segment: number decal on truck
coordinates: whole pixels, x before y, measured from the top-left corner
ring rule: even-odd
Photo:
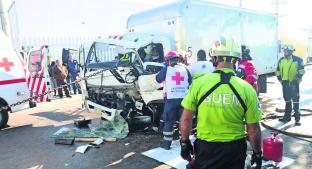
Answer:
[[[189,58],[192,56],[192,49],[191,51],[192,47],[188,47],[187,54]]]

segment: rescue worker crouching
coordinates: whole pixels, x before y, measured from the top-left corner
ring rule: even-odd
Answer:
[[[163,138],[163,142],[161,143],[161,147],[169,151],[173,138],[173,126],[175,121],[179,121],[182,111],[181,101],[186,94],[188,90],[190,83],[191,85],[192,80],[191,76],[185,65],[178,63],[179,59],[178,54],[174,51],[169,51],[165,57],[167,63],[165,67],[156,75],[156,81],[159,83],[163,83],[164,85],[165,100],[164,111],[162,116],[164,121],[163,132],[164,137]]]
[[[279,60],[276,74],[279,81],[281,82],[283,90],[283,97],[285,101],[285,112],[283,118],[279,119],[281,121],[285,123],[291,121],[292,104],[293,102],[293,106],[295,121],[295,125],[301,125],[300,122],[300,118],[299,101],[300,97],[299,92],[299,85],[305,72],[304,68],[304,64],[302,59],[298,57],[293,55],[293,53],[295,50],[293,46],[289,44],[287,44],[282,46],[284,57],[283,57]]]
[[[250,54],[250,50],[248,46],[244,45],[241,46],[242,50],[242,59],[239,61],[237,73],[236,75],[241,78],[243,79],[250,84],[251,84],[257,93],[257,95],[259,95],[259,91],[257,82],[258,78],[258,76],[254,63],[252,62],[252,58]]]
[[[241,56],[241,47],[231,36],[227,37],[223,36],[215,42],[210,52],[214,66],[216,66],[216,71],[213,73],[209,73],[194,80],[187,94],[182,101],[182,105],[184,109],[180,122],[181,140],[180,139],[181,149],[181,157],[186,160],[191,161],[192,159],[191,154],[195,154],[195,160],[191,168],[202,169],[212,168],[215,169],[243,169],[245,165],[247,147],[246,140],[246,136],[248,136],[253,152],[251,163],[252,165],[255,163],[257,169],[261,168],[262,161],[261,140],[261,132],[259,122],[261,119],[262,113],[259,107],[259,103],[257,95],[254,89],[245,81],[235,76],[234,71],[234,65]],[[194,144],[194,151],[189,137],[192,125],[192,121],[194,114],[197,118],[197,139]],[[198,112],[196,116],[194,112]]]

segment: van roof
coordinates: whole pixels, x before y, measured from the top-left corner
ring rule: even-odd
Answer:
[[[119,46],[126,47],[132,49],[136,49],[136,43],[132,42],[128,40],[122,39],[114,39],[104,38],[100,38],[102,39],[98,39],[94,42],[97,43],[102,43],[114,45]]]

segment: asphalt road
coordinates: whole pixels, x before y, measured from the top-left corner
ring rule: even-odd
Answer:
[[[55,145],[52,134],[62,127],[66,126],[73,127],[73,120],[84,118],[98,120],[97,115],[85,112],[81,107],[82,103],[80,95],[75,95],[72,99],[67,98],[55,100],[49,103],[43,103],[32,109],[22,111],[11,115],[8,123],[9,127],[0,131],[0,169],[22,169],[26,168],[39,169],[93,169],[110,168],[133,169],[147,169],[151,168],[166,169],[170,167],[142,155],[141,152],[145,151],[158,146],[161,139],[161,136],[151,132],[142,132],[130,133],[127,138],[110,143],[106,143],[97,148],[92,148],[84,154],[74,154],[75,148],[83,143],[76,143],[70,146],[66,145]],[[284,140],[284,155],[294,159],[296,162],[287,168],[291,169],[305,169],[312,168],[312,140],[302,140],[288,136],[280,135]],[[283,101],[281,97],[281,89],[280,85],[274,78],[270,78],[268,82],[269,87],[267,94],[262,94],[262,108],[265,114],[275,112],[276,107],[283,108]],[[311,67],[309,67],[302,85],[302,97],[301,104],[306,108],[312,108],[312,83],[309,79],[312,72]],[[303,125],[297,129],[300,132],[306,132],[311,135],[310,128],[312,117],[303,117],[302,120]],[[269,131],[264,129],[263,136],[265,137],[269,135]]]

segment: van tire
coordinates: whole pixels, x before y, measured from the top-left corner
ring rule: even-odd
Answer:
[[[2,110],[0,113],[0,117],[1,115],[0,120],[0,129],[6,127],[7,125],[8,119],[9,113],[8,115],[8,110]],[[4,106],[0,104],[0,107],[2,107]]]

